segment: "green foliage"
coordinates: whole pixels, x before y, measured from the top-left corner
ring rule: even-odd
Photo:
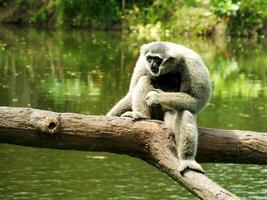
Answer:
[[[140,32],[145,36],[149,32],[173,32],[181,34],[207,35],[212,34],[218,24],[224,24],[228,34],[242,36],[262,35],[267,26],[267,0],[171,0],[162,1],[160,0],[150,0],[144,1],[140,0],[130,1],[125,1],[123,6],[123,0],[44,0],[40,1],[36,0],[16,0],[15,14],[6,16],[14,16],[14,22],[40,26],[75,27],[86,27],[92,29],[112,29],[118,30],[122,27]],[[0,0],[0,8],[5,9],[4,6],[10,1],[4,0]]]
[[[133,9],[129,9],[125,20],[131,29],[139,31],[145,29],[157,29],[166,31],[167,30],[181,34],[188,34],[207,35],[213,32],[218,22],[223,22],[227,28],[227,34],[231,35],[246,36],[258,35],[264,34],[263,32],[267,24],[267,0],[197,0],[183,1],[171,0],[165,1],[155,0],[151,6],[143,8]]]
[[[236,2],[235,4],[232,0],[214,0],[210,2],[210,7],[213,12],[218,16],[222,17],[227,16],[233,16],[237,14],[235,13],[239,10],[240,6],[240,2]]]
[[[47,16],[46,11],[44,7],[42,7],[35,13],[31,12],[29,13],[31,17],[31,22],[34,23],[39,23],[44,24],[46,22],[47,18]]]
[[[102,28],[100,29],[110,28],[110,26],[116,24],[120,20],[121,12],[119,1],[115,0],[108,0],[110,1],[100,0],[59,0],[58,13],[59,16],[58,25],[62,25],[78,27],[84,26],[93,28],[97,29]]]
[[[32,0],[25,1],[21,0],[16,0],[17,14],[18,21],[25,24],[29,24],[39,26],[45,26],[49,25],[49,24],[55,16],[55,9],[57,5],[55,0],[45,0],[44,1]]]
[[[218,16],[225,19],[228,26],[228,33],[231,35],[239,35],[248,36],[262,34],[267,22],[267,0],[244,0],[240,1],[234,0],[214,0],[210,2],[210,9]]]
[[[0,6],[2,6],[5,2],[5,0],[0,0]]]
[[[156,32],[154,31],[163,32],[161,31],[170,32],[174,32],[180,34],[206,35],[210,34],[213,29],[213,27],[217,22],[216,16],[209,11],[206,7],[205,2],[197,0],[183,1],[172,0],[164,1],[155,0],[153,4],[149,7],[144,9],[136,9],[128,10],[128,14],[126,16],[126,22],[130,28],[139,32],[143,32],[144,30],[149,29],[148,33],[149,32]]]
[[[164,1],[156,0],[149,6],[145,7],[141,7],[136,4],[134,4],[133,8],[127,10],[126,19],[127,19],[127,23],[134,26],[136,24],[146,24],[150,23],[151,24],[155,24],[159,21],[161,21],[165,22],[170,18],[173,13],[174,12],[170,12],[170,8],[173,8],[175,5],[175,0]]]

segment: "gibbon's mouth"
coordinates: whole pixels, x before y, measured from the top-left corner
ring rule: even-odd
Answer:
[[[150,70],[150,71],[152,75],[153,76],[159,76],[160,74],[159,70]]]
[[[160,71],[159,70],[158,68],[151,68],[151,70],[150,68],[151,72],[156,74]]]

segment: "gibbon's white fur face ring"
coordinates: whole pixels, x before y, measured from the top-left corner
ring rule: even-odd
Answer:
[[[157,77],[161,75],[166,74],[170,72],[175,70],[177,66],[177,57],[179,60],[179,56],[176,55],[172,53],[172,51],[170,47],[174,47],[171,45],[166,45],[166,43],[162,43],[154,42],[155,43],[150,43],[142,46],[141,49],[141,55],[145,61],[145,64],[147,69],[151,74],[153,76]]]

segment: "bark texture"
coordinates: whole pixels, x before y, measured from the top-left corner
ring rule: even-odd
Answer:
[[[91,151],[103,151],[126,154],[140,158],[155,166],[167,174],[198,197],[202,199],[239,199],[235,195],[221,187],[204,175],[198,172],[191,170],[187,170],[182,174],[179,173],[178,168],[179,160],[177,159],[173,133],[168,130],[161,121],[147,120],[134,121],[129,118],[110,117],[100,116],[89,116],[72,113],[58,113],[28,108],[22,108],[0,107],[0,142],[5,143],[29,146],[62,149],[67,149]],[[267,164],[267,134],[244,131],[231,131],[199,128],[199,146],[197,160],[200,162],[225,162]]]

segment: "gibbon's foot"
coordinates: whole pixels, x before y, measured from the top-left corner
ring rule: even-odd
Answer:
[[[204,171],[200,164],[199,164],[194,160],[179,160],[179,170],[181,174],[185,169],[190,168],[188,169],[192,169],[198,171],[204,174]]]
[[[141,119],[149,119],[149,116],[146,115],[141,113],[142,112],[134,111],[128,111],[126,112],[120,116],[123,117],[128,117],[136,119],[134,120]]]

